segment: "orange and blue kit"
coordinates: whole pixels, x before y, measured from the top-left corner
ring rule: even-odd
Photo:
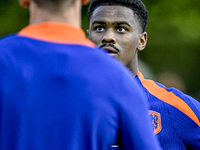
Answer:
[[[147,96],[150,106],[149,114],[151,118],[154,131],[160,143],[163,150],[200,150],[200,103],[193,98],[183,93],[179,90],[174,88],[167,88],[163,85],[157,82],[150,80],[145,79],[139,70],[136,78],[139,82],[143,88]]]
[[[125,150],[141,149],[148,150],[159,150],[159,146],[152,132],[151,123],[148,116],[148,104],[142,90],[137,82],[127,68],[123,66],[120,62],[98,49],[94,48],[94,44],[87,39],[84,32],[79,28],[64,23],[47,22],[43,23],[30,25],[21,30],[18,34],[10,35],[0,40],[0,149],[3,150],[108,150],[119,141],[121,147]]]

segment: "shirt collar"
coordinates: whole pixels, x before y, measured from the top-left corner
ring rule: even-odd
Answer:
[[[22,29],[18,34],[20,36],[22,36],[35,39],[40,40],[57,43],[70,44],[77,44],[94,47],[96,45],[86,38],[84,31],[80,28],[69,24],[56,22],[42,22],[44,23],[32,24],[34,25],[29,25]]]

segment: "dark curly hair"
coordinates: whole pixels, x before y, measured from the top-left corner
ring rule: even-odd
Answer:
[[[92,15],[94,10],[98,7],[101,6],[114,6],[112,5],[123,6],[129,8],[133,10],[133,12],[139,20],[140,23],[143,31],[143,33],[146,29],[148,21],[148,12],[144,4],[141,0],[91,0],[88,10],[88,21],[90,21]]]

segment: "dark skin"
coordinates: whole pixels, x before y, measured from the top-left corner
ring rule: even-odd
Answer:
[[[96,44],[97,46],[102,48],[109,52],[109,54],[121,61],[124,65],[128,67],[134,75],[135,76],[136,76],[138,67],[138,56],[137,51],[141,51],[145,48],[147,40],[147,34],[146,32],[142,32],[142,29],[138,19],[134,14],[132,10],[126,7],[120,6],[100,6],[94,10],[89,23],[89,28],[87,32],[88,34],[88,38]]]

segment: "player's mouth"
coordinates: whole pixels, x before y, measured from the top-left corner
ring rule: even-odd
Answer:
[[[105,44],[99,47],[102,48],[108,52],[108,54],[114,57],[116,56],[119,51],[119,49],[115,47],[116,46],[109,44],[110,45],[105,45]]]
[[[117,54],[116,48],[115,50],[113,47],[103,47],[103,49],[107,51],[109,55],[114,56]]]

